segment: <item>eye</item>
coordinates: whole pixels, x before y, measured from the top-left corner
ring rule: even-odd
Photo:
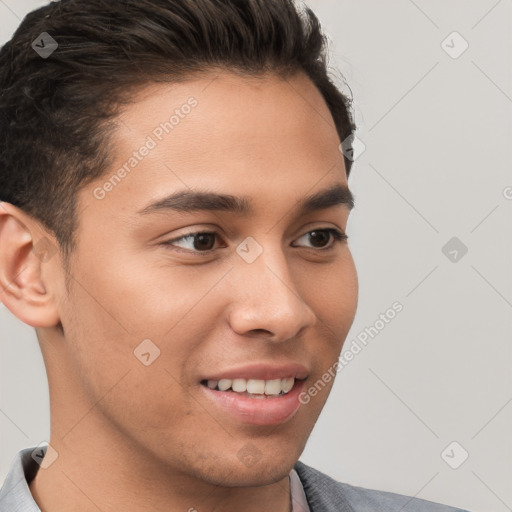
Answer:
[[[322,244],[326,239],[328,243],[330,237],[334,238],[334,243],[326,248],[324,247],[320,247],[320,250],[327,250],[332,249],[336,242],[340,242],[348,239],[347,235],[336,229],[332,228],[326,229],[317,229],[310,231],[298,239],[299,240],[302,238],[309,237],[314,243],[318,243]],[[319,248],[314,246],[313,248]]]
[[[215,239],[218,235],[218,232],[201,231],[199,232],[192,232],[178,238],[162,242],[161,245],[168,246],[180,252],[200,254],[209,254],[215,250],[211,247],[215,245]],[[318,229],[312,230],[302,235],[299,239],[310,237],[315,245],[311,248],[316,248],[319,250],[328,250],[333,249],[336,242],[341,242],[349,238],[346,234],[334,228],[327,228],[325,229]],[[330,236],[335,242],[326,248],[322,246],[324,242],[329,242]],[[189,245],[184,248],[179,246],[178,243],[184,243]],[[323,247],[319,247],[315,244],[319,244]]]
[[[215,232],[208,232],[204,231],[202,232],[194,232],[175,239],[163,242],[163,245],[167,245],[172,247],[176,247],[178,242],[185,242],[189,245],[183,251],[178,247],[178,252],[194,252],[209,253],[213,250],[211,246],[215,242],[215,238],[219,234]]]

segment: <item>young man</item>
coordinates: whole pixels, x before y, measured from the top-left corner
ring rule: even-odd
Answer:
[[[354,200],[346,182],[350,172],[350,136],[354,129],[348,101],[327,78],[324,40],[316,18],[309,10],[301,14],[289,0],[61,0],[29,14],[0,54],[0,299],[13,314],[36,329],[48,376],[51,405],[51,436],[48,447],[30,447],[18,453],[0,494],[0,511],[238,511],[451,511],[455,509],[423,500],[339,483],[298,461],[333,384],[337,360],[357,309],[357,274],[344,231]]]

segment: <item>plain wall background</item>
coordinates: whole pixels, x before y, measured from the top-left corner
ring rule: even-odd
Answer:
[[[359,309],[343,350],[397,300],[403,308],[340,373],[301,460],[340,480],[356,485],[391,491],[478,511],[501,512],[512,509],[512,389],[511,354],[512,322],[512,150],[512,4],[510,0],[468,1],[414,0],[308,0],[331,40],[331,65],[341,71],[353,92],[359,137],[366,149],[356,160],[349,183],[357,201],[349,222],[348,234],[360,281]],[[49,440],[49,402],[46,375],[34,330],[19,321],[0,304],[0,483],[4,479],[14,455],[21,449]],[[9,39],[26,13],[47,2],[31,0],[0,0],[0,45]],[[452,237],[457,237],[469,250],[454,263],[441,250]],[[457,441],[451,459],[457,461],[464,449],[470,455],[458,469],[452,469],[440,455],[451,442]],[[466,51],[453,58],[465,45],[460,35],[469,45]]]

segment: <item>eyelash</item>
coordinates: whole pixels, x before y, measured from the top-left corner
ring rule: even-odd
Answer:
[[[180,252],[197,255],[209,255],[216,249],[211,249],[203,251],[183,249],[172,245],[176,242],[199,235],[220,235],[214,231],[198,231],[189,233],[174,239],[162,242],[161,245],[170,247],[178,252]],[[334,243],[326,248],[310,248],[318,251],[329,251],[333,249],[337,242],[340,243],[347,240],[348,236],[344,233],[334,228],[326,228],[324,229],[314,229],[305,233],[300,238],[314,232],[327,232],[333,237]]]

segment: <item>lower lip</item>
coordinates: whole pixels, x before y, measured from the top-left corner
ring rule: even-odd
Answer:
[[[296,380],[293,387],[287,394],[283,395],[266,398],[253,398],[231,391],[221,391],[213,390],[205,386],[200,385],[207,398],[223,411],[243,423],[255,425],[275,425],[283,423],[291,419],[301,405],[298,398],[304,386],[304,381]]]

